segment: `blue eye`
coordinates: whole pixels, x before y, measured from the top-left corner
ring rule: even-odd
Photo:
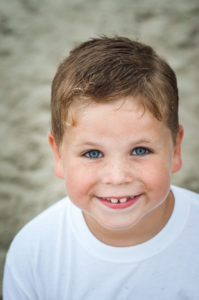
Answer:
[[[88,151],[83,155],[86,156],[87,158],[94,159],[100,158],[104,155],[98,150],[89,150],[91,151]]]
[[[150,153],[152,152],[148,149],[144,147],[136,147],[136,148],[132,150],[132,155],[143,156]]]

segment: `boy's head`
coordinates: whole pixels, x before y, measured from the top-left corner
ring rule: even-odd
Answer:
[[[127,246],[145,241],[158,233],[167,222],[172,212],[174,202],[170,187],[170,175],[181,168],[181,143],[183,135],[183,129],[178,124],[178,94],[175,74],[169,66],[149,47],[125,38],[110,38],[104,37],[99,39],[93,39],[75,48],[59,67],[52,86],[52,131],[49,135],[49,142],[52,148],[54,156],[54,169],[57,176],[64,179],[68,196],[74,204],[82,210],[87,224],[97,238],[111,245]]]
[[[136,97],[145,108],[151,112],[156,119],[164,122],[170,130],[174,143],[179,128],[178,119],[178,91],[175,73],[165,61],[157,55],[151,47],[124,37],[116,37],[112,38],[104,37],[92,39],[80,45],[70,52],[70,54],[60,65],[53,81],[52,88],[51,108],[52,110],[52,133],[58,147],[61,143],[66,127],[74,122],[72,111],[73,103],[85,104],[90,102],[105,103],[109,101],[113,101],[130,96]]]

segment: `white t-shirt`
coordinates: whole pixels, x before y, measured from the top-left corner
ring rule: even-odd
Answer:
[[[42,213],[23,228],[15,238],[7,255],[3,285],[4,300],[63,300],[77,300],[82,299],[91,300],[150,300],[181,300],[186,299],[199,300],[199,195],[184,189],[172,187],[175,199],[174,210],[167,224],[155,237],[144,243],[129,247],[112,247],[104,244],[94,237],[87,227],[81,212],[67,197],[63,199]]]

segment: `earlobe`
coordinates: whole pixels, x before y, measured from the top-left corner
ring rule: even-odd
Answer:
[[[50,131],[48,135],[48,140],[51,148],[53,152],[54,160],[54,171],[57,177],[61,178],[62,179],[64,178],[64,174],[63,167],[62,159],[60,153],[60,152],[56,144],[53,134]]]
[[[182,125],[181,126],[180,124],[179,129],[176,139],[176,143],[174,149],[173,163],[172,168],[172,173],[174,173],[180,170],[182,166],[181,150],[181,146],[183,138],[184,132]]]

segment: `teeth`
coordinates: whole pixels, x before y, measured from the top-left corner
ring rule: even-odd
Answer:
[[[125,203],[126,202],[128,198],[122,198],[118,201],[120,201],[120,203]]]
[[[104,199],[111,202],[112,203],[124,203],[131,197],[127,197],[125,198],[118,199],[114,198],[102,198]]]
[[[110,198],[111,203],[118,203],[118,199],[111,198],[111,200]]]

